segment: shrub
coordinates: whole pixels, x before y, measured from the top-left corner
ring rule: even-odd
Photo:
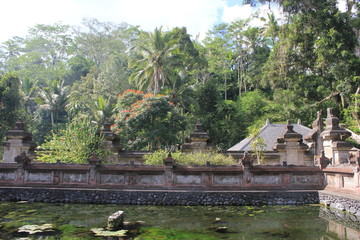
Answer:
[[[177,151],[177,152],[172,153],[172,158],[175,159],[178,165],[206,165],[207,160],[213,165],[234,165],[238,162],[231,156],[227,156],[223,154],[217,153],[205,152],[207,153],[185,153]],[[145,163],[147,165],[163,165],[163,161],[168,155],[168,151],[164,150],[160,150],[144,155]]]
[[[147,149],[152,150],[180,143],[179,133],[185,129],[185,119],[177,112],[173,103],[168,101],[168,98],[163,96],[150,94],[145,94],[139,91],[130,90],[126,90],[123,94],[119,95],[118,103],[116,108],[118,112],[116,116],[115,123],[112,128],[116,133],[122,136],[122,146],[126,149]]]
[[[93,124],[89,118],[85,117],[76,117],[68,124],[65,129],[61,130],[57,133],[53,133],[52,138],[44,143],[39,147],[44,150],[39,153],[38,161],[40,161],[53,163],[59,160],[66,163],[87,163],[87,159],[88,159],[94,151],[100,158],[104,156],[105,152],[100,149],[100,145],[104,139],[98,134],[98,128],[97,124]]]

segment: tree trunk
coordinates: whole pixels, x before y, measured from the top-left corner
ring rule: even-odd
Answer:
[[[354,111],[352,113],[353,117],[354,117],[356,122],[359,129],[360,131],[360,121],[359,114],[360,108],[359,110],[360,106],[359,107],[360,103],[358,100],[360,92],[360,86],[358,86],[357,90],[354,97],[355,98],[354,107]]]

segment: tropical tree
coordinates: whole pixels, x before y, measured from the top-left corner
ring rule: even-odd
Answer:
[[[91,115],[92,115],[92,119],[96,121],[99,125],[100,126],[107,120],[109,120],[114,115],[115,111],[115,107],[110,98],[105,98],[101,95],[99,95],[97,99],[93,101],[93,102],[90,107]]]
[[[278,35],[280,28],[280,27],[278,24],[276,17],[274,13],[268,13],[267,16],[267,21],[264,26],[264,30],[263,31],[264,37],[268,38],[272,48],[275,44],[276,43],[278,39]]]
[[[195,84],[191,84],[191,81],[189,80],[190,76],[184,72],[182,72],[177,75],[175,80],[172,85],[172,88],[169,90],[168,94],[172,103],[174,103],[177,108],[179,109],[181,114],[189,113],[193,107],[198,107],[198,103],[195,98],[194,95]]]
[[[36,105],[35,98],[37,97],[38,93],[38,89],[37,85],[38,81],[36,81],[34,82],[27,78],[24,79],[20,81],[21,83],[20,93],[22,98],[24,107],[27,114],[32,114],[36,109]]]
[[[145,33],[145,38],[146,42],[141,45],[136,46],[139,56],[132,62],[131,67],[135,71],[130,77],[130,81],[134,81],[138,89],[144,89],[155,94],[159,94],[160,90],[171,85],[175,78],[177,69],[181,69],[183,67],[180,55],[178,49],[179,45],[174,33],[175,32],[162,32],[162,28],[156,28],[153,33]]]
[[[59,122],[63,122],[66,115],[66,107],[68,103],[70,95],[69,90],[71,89],[67,86],[64,86],[64,81],[62,80],[54,80],[50,86],[44,87],[41,91],[41,95],[45,103],[42,107],[50,111],[51,121],[51,122],[53,126]]]
[[[113,129],[123,138],[123,147],[130,149],[144,149],[153,150],[168,147],[175,144],[181,143],[180,132],[185,129],[184,119],[175,109],[173,103],[168,101],[166,97],[158,95],[146,94],[140,91],[127,90],[119,96],[117,107],[118,112]]]
[[[19,80],[16,76],[11,74],[6,74],[8,75],[0,76],[0,142],[2,142],[5,133],[9,128],[14,126],[16,119],[19,115],[20,102],[21,98],[19,92]]]

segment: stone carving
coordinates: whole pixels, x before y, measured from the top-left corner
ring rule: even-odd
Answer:
[[[313,123],[312,124],[312,131],[305,136],[305,140],[309,142],[310,143],[309,147],[310,151],[314,154],[316,158],[319,158],[321,156],[323,149],[323,141],[320,135],[324,128],[323,120],[321,118],[322,116],[321,111],[318,111],[317,113],[317,117]]]
[[[91,157],[87,159],[89,164],[91,165],[98,166],[101,164],[101,159],[97,156],[96,152],[93,152]]]
[[[100,135],[104,137],[104,140],[101,147],[105,150],[112,154],[109,155],[105,157],[105,161],[110,162],[117,162],[118,160],[118,156],[119,152],[122,148],[119,142],[119,136],[112,131],[110,123],[106,120],[103,125],[100,132]]]
[[[322,150],[322,154],[319,160],[320,168],[323,169],[327,167],[331,162],[331,160],[325,156],[325,152],[323,151]]]
[[[32,140],[32,135],[25,130],[25,126],[22,120],[20,118],[16,123],[15,129],[10,130],[6,132],[6,140],[3,145],[4,145],[4,150],[3,161],[6,162],[15,162],[15,157],[22,154],[22,152],[25,152],[27,156],[31,159],[33,159],[36,157],[35,152],[36,145]]]
[[[186,140],[186,141],[182,146],[182,151],[185,152],[192,152],[194,153],[207,151],[211,151],[214,147],[213,145],[208,142],[210,138],[208,133],[204,131],[204,130],[200,122],[198,121],[195,126],[195,131],[190,134],[190,138]]]
[[[275,150],[280,153],[280,162],[282,162],[284,166],[291,165],[309,165],[309,164],[305,162],[305,152],[307,151],[308,147],[307,145],[303,143],[302,135],[293,130],[293,126],[289,120],[287,125],[287,127],[286,125],[287,130],[282,137],[277,139],[277,143],[275,144],[274,149]]]
[[[351,143],[345,141],[348,137],[352,136],[350,132],[339,126],[339,119],[333,115],[331,108],[328,108],[327,111],[326,126],[325,130],[321,134],[323,141],[324,151],[326,156],[332,160],[333,164],[341,164],[349,162],[349,152],[352,147]]]
[[[242,160],[241,158],[241,162],[240,162],[243,167],[245,168],[249,168],[253,166],[253,159],[249,156],[248,152],[245,151]]]
[[[16,156],[14,160],[16,160],[14,161],[20,165],[24,165],[22,166],[29,164],[31,161],[31,159],[27,156],[25,151],[23,151],[20,155]]]
[[[172,158],[172,156],[170,152],[167,157],[168,158],[163,159],[163,162],[165,166],[170,167],[174,167],[176,164],[176,160]]]

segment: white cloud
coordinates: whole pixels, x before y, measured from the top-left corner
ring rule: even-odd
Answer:
[[[164,26],[164,28],[183,27],[187,27],[189,33],[195,37],[197,34],[205,32],[217,21],[217,10],[223,6],[224,2],[221,0],[186,0],[178,1],[160,0],[144,1],[139,0],[135,1],[124,1],[118,4],[119,9],[118,10],[119,15],[124,21],[134,25],[140,25],[143,30],[151,31],[156,27]],[[131,11],[131,9],[137,9],[135,10]]]
[[[1,8],[6,9],[0,16],[0,43],[16,35],[24,37],[26,35],[28,28],[38,24],[53,24],[57,22],[73,25],[79,25],[84,17],[89,18],[96,18],[100,21],[108,21],[116,23],[126,22],[132,25],[138,25],[144,30],[151,31],[158,27],[163,26],[163,29],[177,27],[187,27],[188,31],[194,37],[200,33],[203,34],[213,26],[219,18],[218,14],[220,9],[225,6],[225,0],[184,0],[180,1],[176,0],[111,0],[44,0],[14,0],[10,1],[1,1]]]
[[[267,14],[271,12],[273,12],[274,13],[276,18],[282,18],[283,14],[281,9],[276,5],[272,5],[270,10],[267,4],[259,6],[260,7],[254,8],[252,7],[248,4],[245,5],[235,5],[230,7],[228,6],[225,7],[224,10],[222,17],[222,22],[230,23],[239,19],[246,19],[251,18],[254,14],[258,15],[258,18],[257,18],[253,18],[250,22],[250,25],[259,27],[263,26],[264,22],[260,20],[259,17],[261,17],[265,19],[267,19]]]
[[[347,9],[346,1],[344,0],[338,0],[337,3],[337,7],[338,7],[340,11],[345,12]]]
[[[241,5],[243,6],[237,5],[231,7],[225,6],[224,9],[222,19],[223,22],[225,22],[229,23],[238,19],[245,19],[250,17],[252,13],[253,13],[252,8],[249,4],[245,5]]]

